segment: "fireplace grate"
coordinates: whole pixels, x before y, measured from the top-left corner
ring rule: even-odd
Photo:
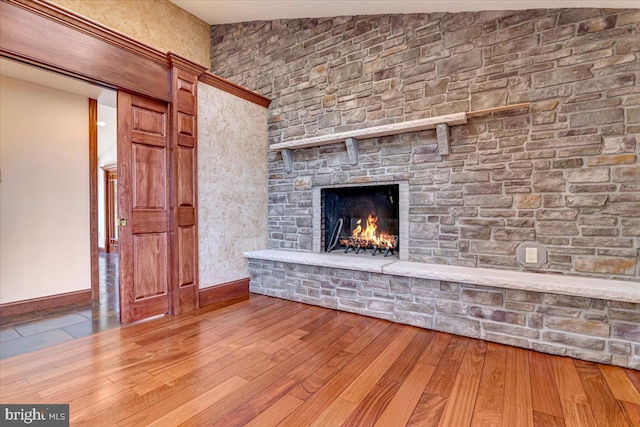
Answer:
[[[390,255],[394,255],[398,244],[398,237],[396,234],[393,238],[393,243],[389,245],[379,245],[373,244],[366,240],[354,238],[348,238],[340,239],[340,244],[343,249],[344,247],[344,253],[348,253],[351,249],[357,254],[359,254],[361,250],[366,252],[367,248],[372,250],[372,256],[374,256],[378,253],[384,253],[384,258]]]
[[[398,245],[399,235],[394,235],[389,241],[382,244],[375,244],[370,241],[371,240],[355,238],[356,237],[341,238],[340,236],[343,226],[343,221],[341,217],[337,222],[332,232],[327,252],[333,251],[339,245],[340,249],[344,248],[344,253],[348,253],[351,249],[357,254],[359,254],[361,250],[366,252],[367,248],[372,250],[372,256],[374,256],[378,253],[384,253],[384,257],[391,255],[395,255],[395,251]]]

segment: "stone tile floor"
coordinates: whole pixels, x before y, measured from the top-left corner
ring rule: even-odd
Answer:
[[[99,297],[92,301],[12,316],[0,319],[0,359],[36,350],[82,337],[119,326],[118,261],[118,254],[109,254],[99,253]]]

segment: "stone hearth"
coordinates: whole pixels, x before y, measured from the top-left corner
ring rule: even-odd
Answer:
[[[640,294],[635,283],[606,279],[593,279],[576,277],[416,263],[368,256],[347,257],[338,255],[274,250],[246,252],[251,276],[250,288],[251,292],[360,314],[549,353],[640,369]]]

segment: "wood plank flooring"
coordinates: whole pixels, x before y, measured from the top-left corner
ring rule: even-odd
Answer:
[[[0,361],[0,403],[70,403],[71,425],[118,426],[378,426],[640,426],[640,372],[544,354],[263,296],[253,295],[248,299],[207,307],[193,314],[160,318],[101,333],[58,346]]]

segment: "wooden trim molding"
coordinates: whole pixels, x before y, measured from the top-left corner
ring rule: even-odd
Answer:
[[[202,81],[231,94],[268,108],[270,100],[254,92],[205,71],[206,67],[170,52],[165,53],[62,7],[42,0],[0,0],[2,11],[0,15],[0,55],[15,59],[113,88],[149,96],[169,102],[171,94],[168,76],[170,69],[175,67],[200,77]]]
[[[133,52],[113,42],[100,37],[97,24],[90,25],[92,32],[72,24],[81,18],[62,13],[51,5],[33,0],[2,0],[0,18],[0,53],[5,56],[87,81],[116,89],[123,89],[165,101],[169,98],[168,66],[166,56],[163,63],[158,62],[139,52]],[[128,40],[122,37],[122,43],[127,44]]]
[[[243,297],[249,297],[249,286],[250,278],[245,278],[234,281],[199,289],[199,295],[200,307],[220,302]]]
[[[193,75],[197,77],[208,70],[205,67],[190,60],[172,52],[168,52],[167,55],[168,63],[169,67],[174,67]]]
[[[36,298],[8,303],[0,304],[0,318],[7,317],[30,312],[42,310],[78,303],[90,301],[92,296],[91,288],[86,290],[76,291],[72,292]]]
[[[99,233],[98,226],[98,133],[97,125],[98,117],[98,103],[96,99],[89,99],[89,155],[90,209],[90,258],[91,280],[92,297],[97,298],[99,294],[99,278],[98,255],[98,237]]]
[[[199,81],[248,101],[254,103],[263,107],[268,108],[272,100],[223,78],[207,72],[205,72],[199,76]]]
[[[114,46],[121,48],[162,65],[166,65],[166,55],[160,51],[150,46],[140,42],[122,33],[116,31],[61,6],[40,0],[2,0],[8,3],[13,4],[32,13],[39,15],[75,30],[89,35],[94,38],[99,39]]]

